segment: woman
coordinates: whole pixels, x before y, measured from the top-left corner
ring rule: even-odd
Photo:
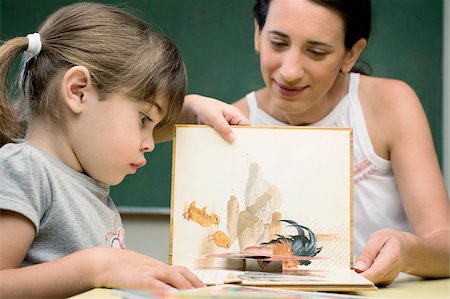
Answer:
[[[261,73],[266,85],[235,103],[253,125],[276,125],[352,127],[354,139],[354,250],[356,257],[354,267],[356,271],[377,284],[389,284],[402,272],[425,277],[449,277],[450,268],[450,219],[448,195],[439,166],[426,116],[414,91],[403,81],[372,77],[357,73],[355,64],[368,42],[371,25],[371,9],[370,0],[271,0],[258,0],[254,6],[255,26],[255,50],[260,56]]]

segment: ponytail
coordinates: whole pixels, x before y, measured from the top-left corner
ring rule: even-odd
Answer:
[[[22,131],[18,121],[18,117],[10,97],[8,76],[14,61],[18,55],[22,53],[27,49],[28,43],[28,39],[25,37],[17,37],[6,42],[0,46],[0,147],[8,143],[12,142],[14,138],[21,137]]]

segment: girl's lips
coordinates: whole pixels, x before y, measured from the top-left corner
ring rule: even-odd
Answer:
[[[307,87],[288,87],[278,83],[279,82],[274,81],[276,87],[279,93],[284,96],[289,97],[293,97],[298,95],[303,92],[306,88]]]
[[[142,167],[146,165],[146,161],[144,159],[144,161],[137,163],[131,163],[130,165],[131,171],[133,174],[136,173],[137,169]]]

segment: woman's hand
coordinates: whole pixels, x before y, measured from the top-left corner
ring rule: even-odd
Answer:
[[[397,277],[404,268],[405,261],[408,257],[409,253],[409,247],[407,239],[411,239],[415,236],[409,233],[397,231],[390,229],[383,229],[372,234],[369,238],[364,249],[361,252],[355,262],[354,267],[355,271],[376,284],[383,285],[391,284]]]
[[[198,95],[187,95],[185,98],[181,119],[183,123],[192,123],[210,125],[226,140],[231,143],[234,139],[234,135],[230,126],[231,125],[249,125],[249,121],[242,113],[239,109],[224,102],[214,99]]]
[[[235,139],[232,129],[230,125],[249,125],[249,121],[241,111],[236,107],[218,100],[198,95],[187,95],[185,98],[183,107],[177,123],[186,124],[202,124],[212,126],[227,142],[231,142]],[[162,128],[157,128],[154,132],[154,138],[156,143],[171,140],[173,136],[173,127],[167,126]]]

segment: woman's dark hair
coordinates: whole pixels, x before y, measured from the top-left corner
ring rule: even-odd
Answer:
[[[368,41],[371,31],[371,0],[308,0],[314,3],[327,7],[336,11],[342,16],[344,24],[345,36],[345,40],[344,42],[346,49],[351,49],[354,44],[360,39],[363,38]],[[259,26],[260,30],[264,27],[269,9],[271,0],[257,0],[253,9],[254,16]]]

